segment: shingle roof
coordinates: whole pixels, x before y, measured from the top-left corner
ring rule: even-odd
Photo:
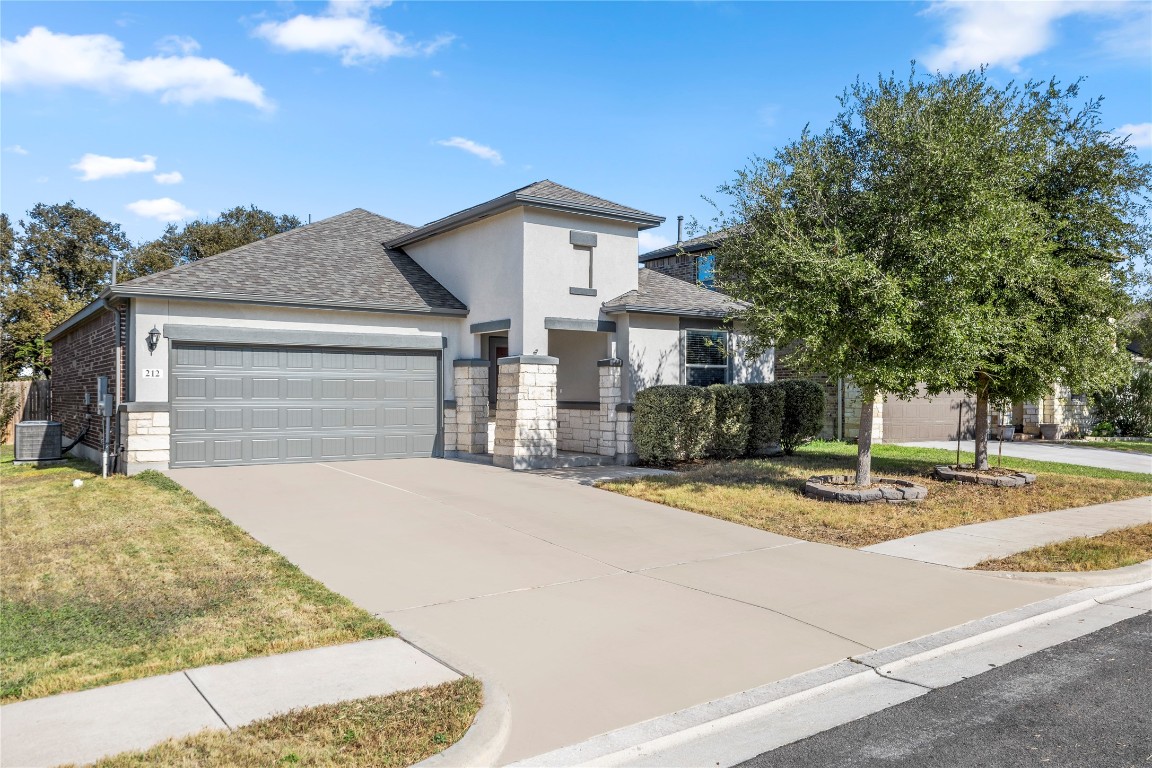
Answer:
[[[466,312],[466,306],[405,253],[385,248],[383,242],[414,228],[359,208],[194,262],[120,284],[113,291],[123,295],[159,295],[263,301],[281,303],[423,312]]]
[[[738,313],[745,308],[744,304],[724,294],[703,288],[651,269],[639,269],[639,287],[604,303],[603,307],[606,312],[641,312],[682,315],[725,317]]]
[[[639,229],[649,229],[662,223],[664,218],[560,185],[548,180],[542,180],[450,215],[398,236],[387,242],[388,247],[398,247],[443,233],[491,215],[520,206],[545,208],[593,216],[623,220],[637,224]]]
[[[729,236],[730,232],[727,228],[714,232],[706,233],[700,236],[674,244],[655,249],[639,256],[639,262],[644,263],[651,260],[675,255],[682,251],[686,253],[692,253],[712,249]]]

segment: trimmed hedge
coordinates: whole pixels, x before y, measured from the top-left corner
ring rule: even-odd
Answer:
[[[747,449],[751,424],[750,411],[750,398],[748,390],[740,385],[715,384],[706,388],[712,393],[715,413],[714,424],[709,454],[719,458],[733,458],[744,454]]]
[[[784,392],[779,383],[751,383],[739,385],[748,391],[749,399],[749,437],[746,450],[748,456],[759,456],[768,455],[780,447],[783,421]]]
[[[777,383],[784,393],[782,426],[780,443],[785,455],[792,455],[797,447],[819,435],[822,430],[825,412],[825,394],[822,386],[814,381],[806,380],[787,380]]]
[[[709,389],[685,385],[659,385],[639,391],[635,397],[633,431],[633,438],[638,456],[643,463],[664,464],[702,458],[712,440],[715,417],[714,395]]]

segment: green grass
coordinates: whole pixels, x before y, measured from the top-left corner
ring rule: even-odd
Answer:
[[[802,447],[795,456],[752,460],[717,461],[682,467],[683,472],[602,483],[601,488],[805,540],[858,547],[928,531],[1058,509],[1083,506],[1152,494],[1152,475],[1005,457],[1004,466],[1037,473],[1039,482],[1026,488],[1010,489],[935,481],[927,476],[935,465],[955,462],[955,451],[892,445],[874,445],[873,476],[911,479],[929,488],[929,499],[913,505],[847,504],[816,501],[801,494],[804,481],[814,474],[851,474],[855,462],[856,446],[842,443],[818,442]],[[962,454],[962,461],[972,462],[972,454]]]
[[[1115,530],[1096,537],[1082,537],[1025,551],[1008,557],[983,561],[974,567],[981,570],[1037,572],[1086,571],[1107,570],[1129,566],[1152,559],[1152,523],[1131,528]]]
[[[310,578],[278,554],[260,544],[192,494],[159,473],[101,479],[91,466],[78,462],[47,469],[13,466],[10,447],[0,453],[0,547],[0,694],[5,702],[82,689],[215,663],[391,635],[392,628]],[[72,480],[83,479],[83,487],[73,488]]]
[[[439,752],[462,737],[482,705],[482,687],[477,680],[467,678],[433,687],[294,711],[230,731],[207,731],[186,738],[168,741],[145,751],[121,754],[95,763],[100,768],[130,768],[138,766],[225,766],[232,768],[263,768],[267,766],[376,766],[381,768],[408,766]]]
[[[1059,442],[1065,445],[1086,448],[1104,449],[1145,454],[1152,454],[1152,440],[1135,440],[1131,441],[1121,440],[1068,440]]]

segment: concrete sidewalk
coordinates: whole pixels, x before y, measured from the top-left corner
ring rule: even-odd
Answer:
[[[1090,448],[1040,441],[1024,441],[1020,442],[1004,442],[1002,455],[1009,457],[1095,467],[1129,472],[1152,473],[1152,455],[1126,452],[1100,448]],[[924,441],[899,444],[910,447],[936,448],[956,451],[956,441]],[[974,452],[975,444],[972,440],[961,441],[961,450],[970,453]],[[989,450],[994,462],[1000,447],[999,441],[990,441]]]
[[[1109,531],[1152,522],[1152,497],[1142,497],[1118,502],[1047,512],[929,532],[864,547],[863,551],[958,568],[969,568],[986,559],[1003,557],[1037,547],[1079,537],[1100,535]]]
[[[28,767],[90,762],[125,751],[145,749],[170,738],[179,738],[207,729],[231,729],[287,711],[433,685],[458,679],[461,675],[398,638],[382,639],[239,661],[12,704],[0,708],[0,765]]]

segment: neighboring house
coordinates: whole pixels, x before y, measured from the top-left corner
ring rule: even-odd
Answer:
[[[97,459],[103,437],[94,409],[96,378],[108,375],[118,409],[109,441],[122,472],[146,469],[486,453],[490,415],[495,413],[494,463],[523,469],[579,461],[632,462],[631,404],[635,391],[657,384],[772,380],[773,355],[748,360],[741,351],[740,331],[724,321],[740,306],[725,296],[637,266],[637,232],[660,225],[662,218],[543,180],[418,228],[358,209],[176,268],[113,286],[46,336],[53,343],[52,412],[69,440],[87,432],[76,452]]]

